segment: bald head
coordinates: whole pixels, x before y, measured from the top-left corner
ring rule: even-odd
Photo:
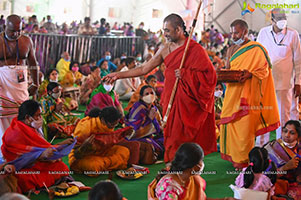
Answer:
[[[11,41],[12,40],[17,40],[21,35],[22,26],[22,22],[21,18],[17,15],[11,15],[7,17],[5,29],[5,34],[7,39]]]
[[[182,17],[174,13],[169,15],[164,19],[163,23],[164,37],[165,35],[166,39],[172,42],[176,42],[183,39],[183,38],[188,37],[189,34],[187,33],[185,23],[182,18]]]
[[[239,45],[243,44],[243,42],[247,41],[247,36],[246,38],[248,31],[248,25],[245,21],[240,19],[236,19],[231,23],[230,28],[231,36],[234,42],[234,44]]]
[[[7,27],[9,24],[18,24],[22,22],[21,19],[21,17],[17,15],[16,15],[12,14],[14,15],[9,15],[7,18],[6,23]]]
[[[173,13],[174,14],[171,14],[166,17],[165,18],[163,22],[165,23],[166,22],[170,22],[174,29],[177,29],[175,28],[179,27],[185,30],[186,26],[185,28],[185,23],[181,17],[181,16],[178,15]]]
[[[248,25],[244,20],[240,19],[238,19],[234,20],[231,24],[230,27],[234,27],[238,25],[239,26],[241,26],[239,27],[245,30],[248,30]]]
[[[69,53],[67,52],[63,52],[61,55],[62,58],[69,61],[70,57]]]

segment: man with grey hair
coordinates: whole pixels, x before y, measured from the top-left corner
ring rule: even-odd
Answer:
[[[17,116],[19,105],[29,98],[27,76],[27,70],[30,69],[33,82],[30,87],[33,95],[38,88],[38,70],[32,40],[27,36],[21,34],[22,28],[22,22],[20,17],[16,15],[11,15],[7,17],[5,29],[0,35],[0,105],[0,147],[2,144],[2,137],[5,131],[9,126],[13,118]],[[0,163],[1,161],[2,155],[0,151]],[[29,68],[25,66],[29,64]]]
[[[71,62],[70,56],[68,52],[64,52],[61,54],[61,58],[58,62],[56,66],[56,68],[59,72],[59,81],[63,79],[65,76],[67,72],[69,72],[70,68],[69,70],[70,60]]]
[[[280,115],[281,125],[277,130],[277,139],[281,137],[281,129],[287,121],[291,119],[295,120],[299,120],[298,102],[300,97],[301,91],[300,87],[301,83],[301,52],[299,35],[297,31],[287,26],[287,19],[284,9],[276,8],[271,11],[271,21],[272,25],[262,28],[259,33],[257,40],[260,43],[266,48],[270,57],[272,64],[272,70],[278,105]],[[269,133],[257,138],[256,143],[257,146],[261,146],[269,141]]]

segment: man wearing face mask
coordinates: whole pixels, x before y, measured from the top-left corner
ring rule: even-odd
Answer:
[[[49,15],[47,15],[47,22],[43,24],[44,27],[47,31],[47,33],[57,33],[56,26],[52,21],[51,16]]]
[[[106,82],[102,82],[98,87],[94,89],[90,96],[90,98],[88,102],[87,108],[85,112],[85,116],[87,116],[91,109],[92,109],[95,107],[102,109],[106,107],[112,106],[118,109],[121,114],[124,115],[124,112],[121,104],[119,101],[118,96],[114,90],[113,89],[114,85]]]
[[[9,126],[12,120],[17,114],[19,105],[30,97],[29,96],[27,89],[28,88],[27,71],[30,70],[33,82],[30,86],[31,90],[31,95],[34,95],[39,86],[38,77],[38,72],[37,63],[33,46],[32,41],[28,36],[21,34],[22,28],[22,22],[20,17],[16,15],[9,15],[7,18],[4,32],[0,33],[0,146],[2,143],[2,135]],[[3,157],[0,152],[0,163]]]
[[[274,82],[281,122],[281,126],[276,130],[278,140],[281,136],[281,127],[283,127],[285,122],[290,119],[297,120],[299,119],[298,103],[301,93],[300,84],[301,86],[301,52],[299,35],[297,31],[291,28],[287,27],[287,18],[283,9],[276,8],[271,11],[271,17],[272,25],[261,29],[258,36],[257,41],[261,43],[266,49],[271,59]],[[257,139],[256,144],[261,146],[269,141],[269,133]]]
[[[59,81],[61,81],[65,76],[68,71],[69,73],[69,69],[70,61],[71,61],[70,56],[68,52],[64,52],[61,54],[61,58],[58,62],[56,66],[57,71],[58,69],[59,75]]]
[[[64,102],[65,101],[60,98],[61,94],[61,86],[56,82],[50,82],[47,87],[47,95],[42,97],[40,101],[42,109],[42,115],[43,117],[47,123],[48,134],[48,138],[51,139],[56,135],[56,137],[66,137],[70,136],[73,132],[75,127],[79,121],[80,120],[78,117],[67,114],[63,111],[67,109],[64,106]]]
[[[142,63],[142,57],[141,53],[138,52],[136,55],[136,60],[139,64]]]
[[[267,52],[258,42],[251,41],[247,39],[248,29],[248,24],[239,18],[231,23],[231,32],[234,45],[229,48],[227,52],[228,62],[227,67],[231,70],[239,70],[243,72],[238,83],[228,83],[221,114],[220,139],[221,154],[222,158],[232,162],[234,167],[242,168],[248,165],[248,154],[254,146],[255,136],[261,135],[270,131],[275,130],[280,126],[279,117],[271,70],[271,66]]]
[[[138,27],[135,31],[135,35],[138,36],[144,37],[148,34],[147,33],[144,29],[144,22],[141,22]]]
[[[99,67],[100,67],[100,66],[103,61],[103,60],[107,60],[108,62],[109,68],[107,69],[111,72],[115,71],[117,68],[117,67],[114,63],[110,61],[112,57],[111,58],[111,53],[108,51],[106,51],[104,57],[105,58],[102,58],[98,61],[96,65]]]

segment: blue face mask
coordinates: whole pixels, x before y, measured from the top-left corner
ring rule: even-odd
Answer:
[[[105,60],[110,60],[111,58],[111,56],[105,56]]]
[[[232,40],[235,45],[239,45],[243,44],[244,40],[244,39],[241,38],[236,41]]]

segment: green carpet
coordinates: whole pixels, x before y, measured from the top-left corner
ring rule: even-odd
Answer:
[[[234,182],[236,175],[234,169],[230,163],[221,159],[219,153],[213,153],[206,156],[205,159],[205,165],[204,174],[201,176],[207,181],[207,186],[206,193],[208,197],[221,198],[227,196],[232,196],[233,192],[229,189],[229,185]],[[127,180],[121,179],[113,172],[113,180],[119,187],[122,193],[127,199],[132,200],[147,200],[147,186],[153,179],[157,174],[165,165],[162,163],[146,166],[150,169],[150,174],[146,175],[141,178],[137,180]],[[98,177],[89,177],[84,175],[78,174],[72,174],[75,180],[83,182],[85,185],[93,187],[93,186],[97,181],[108,179],[108,175],[101,175]],[[38,195],[32,194],[31,199],[35,200],[39,200],[48,199],[48,194],[44,191]],[[76,200],[87,199],[88,195],[88,192],[81,192],[81,193],[68,199],[72,200]],[[69,167],[67,156],[63,160]],[[65,198],[55,198],[58,199],[67,199]],[[58,142],[61,140],[57,140],[54,142]]]
[[[207,155],[204,160],[205,164],[204,174],[202,176],[206,181],[207,184],[206,189],[206,193],[208,197],[215,198],[221,198],[226,197],[233,196],[233,192],[229,187],[229,185],[234,183],[235,179],[238,174],[233,168],[231,163],[227,161],[221,159],[220,154],[218,152]],[[125,180],[120,178],[113,172],[113,180],[119,187],[123,195],[129,200],[147,200],[147,186],[153,179],[161,169],[165,167],[164,163],[146,166],[150,169],[150,174],[146,175],[141,178],[137,180]],[[89,177],[84,175],[78,174],[73,174],[74,180],[83,182],[87,186],[93,187],[96,182],[103,180],[108,179],[108,175],[101,175],[98,177]],[[55,198],[58,199],[82,200],[88,198],[88,190],[72,197],[64,198]],[[34,200],[44,200],[48,199],[48,195],[44,190],[38,195],[32,194],[30,198]],[[79,113],[81,118],[85,117],[83,113],[85,106],[81,105],[76,113]],[[63,162],[69,166],[67,157],[63,157]],[[56,143],[62,141],[62,139],[57,139],[53,142]],[[275,139],[275,133],[271,135],[271,139]],[[127,104],[127,102],[122,102],[124,108]]]

